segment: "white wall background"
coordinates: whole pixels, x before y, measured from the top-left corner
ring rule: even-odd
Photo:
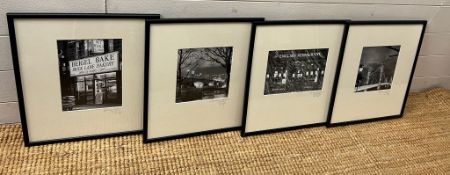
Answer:
[[[421,91],[435,87],[444,87],[450,89],[450,0],[241,0],[237,1],[227,0],[75,0],[0,0],[0,123],[19,122],[19,116],[9,40],[6,17],[6,12],[48,12],[81,13],[158,13],[165,17],[265,17],[269,20],[290,19],[342,19],[365,20],[424,19],[429,21],[413,81],[411,91]]]

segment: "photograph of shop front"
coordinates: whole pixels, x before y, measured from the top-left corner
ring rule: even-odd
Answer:
[[[328,54],[328,49],[322,48],[320,49],[288,50],[281,50],[269,51],[268,56],[268,62],[266,72],[266,78],[264,91],[264,95],[284,93],[303,91],[321,90],[322,89],[324,73]]]
[[[121,63],[122,39],[81,39],[79,40],[58,40],[57,42],[60,72],[60,78],[62,101],[62,107],[63,111],[83,110],[87,109],[111,107],[122,105]]]

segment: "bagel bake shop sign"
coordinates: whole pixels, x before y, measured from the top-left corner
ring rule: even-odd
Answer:
[[[118,56],[118,51],[114,52],[109,53],[81,59],[77,60],[69,61],[70,76],[76,76],[92,74],[108,72],[116,71],[119,69]]]

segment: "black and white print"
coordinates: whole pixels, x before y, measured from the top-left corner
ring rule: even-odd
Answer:
[[[207,48],[186,48],[178,50],[177,76],[176,99],[176,103],[184,102],[207,99],[223,98],[228,97],[229,81],[233,48],[231,47],[209,47]]]
[[[364,47],[362,53],[360,62],[358,70],[358,73],[355,85],[355,92],[373,91],[390,89],[391,87],[395,71],[397,61],[400,49],[400,46],[384,46],[368,47]]]
[[[320,48],[318,49],[286,50],[279,50],[269,51],[268,56],[268,61],[265,78],[265,82],[264,95],[286,93],[293,92],[306,91],[321,90],[322,88],[328,53],[328,48]]]
[[[70,111],[109,107],[122,106],[122,75],[121,71],[122,55],[122,39],[78,39],[76,40],[57,40],[58,56],[59,62],[60,78],[62,101],[62,111]]]

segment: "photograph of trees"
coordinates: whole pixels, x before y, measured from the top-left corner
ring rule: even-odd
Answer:
[[[178,50],[177,77],[176,100],[177,103],[184,102],[207,99],[224,98],[228,96],[229,81],[233,47],[209,47],[207,48],[186,48]]]

